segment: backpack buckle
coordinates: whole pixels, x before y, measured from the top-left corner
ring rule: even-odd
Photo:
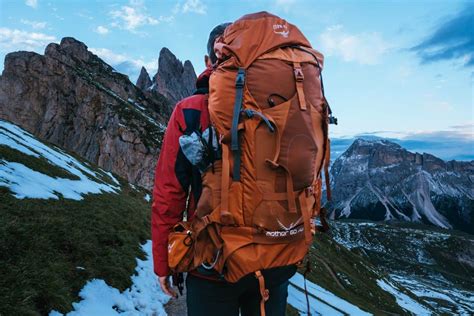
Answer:
[[[304,79],[304,75],[302,70],[301,67],[294,67],[294,71],[295,79],[297,82],[302,82]]]
[[[235,84],[236,88],[243,88],[245,80],[245,70],[241,68],[239,68],[238,73],[237,75]]]
[[[314,195],[315,192],[314,187],[312,184],[311,186],[307,187],[303,190],[305,190],[305,193],[306,197],[310,197],[310,196]]]

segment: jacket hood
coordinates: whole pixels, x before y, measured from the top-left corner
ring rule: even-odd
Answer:
[[[198,77],[196,81],[196,88],[199,89],[208,89],[209,87],[209,79],[212,72],[212,68],[206,68]]]

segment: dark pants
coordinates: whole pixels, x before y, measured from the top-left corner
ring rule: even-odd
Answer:
[[[254,275],[248,275],[244,277],[236,283],[230,283],[223,281],[215,281],[209,280],[190,274],[186,277],[187,301],[188,316],[239,316],[239,309],[242,316],[256,316],[260,315],[260,305],[261,297],[258,282]],[[289,266],[263,271],[266,287],[269,291],[269,299],[265,304],[266,315],[271,316],[284,316],[286,312],[289,279],[296,273],[296,266]]]

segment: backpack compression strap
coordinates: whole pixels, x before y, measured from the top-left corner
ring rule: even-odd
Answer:
[[[261,295],[260,308],[261,316],[265,316],[265,303],[269,298],[269,290],[265,288],[265,283],[264,278],[260,270],[255,271],[255,275],[258,281],[259,285],[260,295]]]
[[[233,181],[240,181],[241,150],[238,129],[238,125],[242,106],[243,98],[243,90],[245,82],[245,68],[239,68],[238,71],[235,84],[236,92],[231,130],[231,148],[233,156],[234,161],[233,172]]]

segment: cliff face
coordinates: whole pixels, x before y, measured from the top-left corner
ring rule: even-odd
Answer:
[[[334,163],[331,169],[333,196],[333,201],[331,205],[331,218],[352,218],[389,221],[394,220],[421,222],[445,228],[454,228],[474,233],[473,217],[474,213],[474,161],[468,162],[444,161],[430,154],[411,153],[394,143],[384,140],[370,141],[358,139]]]
[[[107,170],[115,172],[132,183],[152,189],[154,169],[169,113],[169,102],[159,94],[145,94],[128,80],[128,77],[116,72],[107,64],[88,50],[85,44],[72,38],[63,38],[59,45],[54,43],[47,45],[44,55],[28,52],[16,52],[8,54],[5,59],[5,67],[0,79],[0,117],[19,125],[38,137],[75,153]]]
[[[197,77],[194,69],[192,63],[188,60],[183,63],[175,57],[173,53],[166,48],[163,48],[160,52],[158,63],[158,70],[153,79],[153,86],[151,90],[160,93],[170,100],[173,106],[182,99],[193,94],[195,90],[195,86]]]

